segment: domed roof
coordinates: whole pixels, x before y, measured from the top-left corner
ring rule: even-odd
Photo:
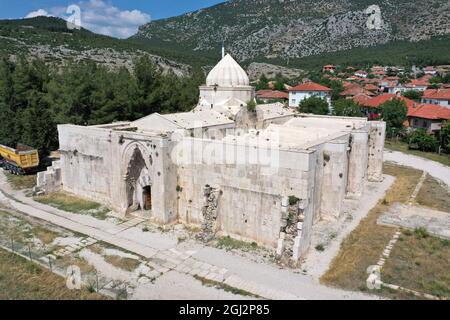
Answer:
[[[227,54],[211,71],[208,75],[205,83],[209,86],[213,86],[215,85],[228,87],[233,86],[249,86],[249,79],[247,74],[242,68],[231,56],[232,55]]]

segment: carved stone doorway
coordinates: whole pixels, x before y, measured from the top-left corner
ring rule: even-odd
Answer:
[[[152,201],[151,190],[151,186],[147,186],[143,188],[142,196],[143,202],[143,210],[148,211],[152,210]]]

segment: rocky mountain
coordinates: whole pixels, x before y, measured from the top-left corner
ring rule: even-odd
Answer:
[[[63,64],[70,60],[76,62],[90,60],[112,69],[121,67],[132,68],[135,59],[146,54],[165,71],[171,70],[178,75],[182,76],[190,74],[190,66],[153,54],[144,46],[113,38],[96,34],[85,29],[68,29],[65,21],[59,18],[45,17],[37,17],[32,19],[0,20],[0,54],[8,55],[13,61],[20,54],[42,59],[49,63]]]
[[[448,37],[450,33],[450,1],[446,0],[280,0],[231,0],[212,7],[192,12],[176,17],[153,21],[141,27],[139,31],[131,40],[144,43],[150,46],[180,52],[194,52],[206,56],[217,56],[223,41],[228,51],[241,61],[275,60],[287,62],[293,59],[340,51],[351,50],[355,48],[368,48],[379,45],[394,43],[398,41],[419,43],[442,36]]]

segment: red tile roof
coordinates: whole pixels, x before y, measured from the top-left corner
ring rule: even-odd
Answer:
[[[414,79],[410,82],[406,84],[405,83],[405,87],[412,87],[423,86],[427,87],[431,85],[427,80],[423,79]]]
[[[395,98],[397,98],[405,102],[405,103],[408,108],[408,109],[413,107],[413,106],[417,104],[415,101],[409,99],[402,96],[398,96],[394,94],[384,94],[377,96],[364,101],[365,100],[359,101],[354,101],[366,107],[377,108],[381,106],[382,104]]]
[[[329,88],[313,82],[305,82],[307,83],[300,84],[290,89],[289,91],[331,91],[333,90]]]
[[[450,89],[428,89],[427,91],[426,89],[423,95],[423,98],[427,99],[446,100],[450,100]]]
[[[366,84],[365,87],[366,90],[374,91],[378,91],[379,88],[377,88],[379,87],[372,84],[368,83],[370,84]]]
[[[280,91],[264,90],[260,90],[256,92],[256,94],[259,98],[274,99],[288,99],[289,97],[288,93]]]
[[[359,94],[355,96],[352,99],[354,102],[362,106],[364,106],[366,102],[370,100],[372,98],[364,94]]]
[[[420,104],[413,108],[409,109],[408,113],[408,117],[413,117],[432,120],[439,120],[441,119],[446,120],[450,120],[450,109],[448,108],[437,105],[429,104]]]
[[[359,94],[364,94],[368,96],[373,96],[374,94],[375,93],[368,91],[370,90],[365,89],[359,85],[357,84],[352,85],[354,86],[349,87],[340,94],[340,96],[355,96]]]

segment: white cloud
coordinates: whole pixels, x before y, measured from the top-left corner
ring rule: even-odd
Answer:
[[[76,4],[81,8],[81,25],[82,27],[97,33],[120,38],[125,38],[129,37],[137,32],[139,26],[149,22],[151,18],[149,14],[144,13],[139,10],[121,10],[113,5],[112,3],[101,0],[89,0],[87,1],[80,1]],[[67,19],[70,15],[65,12],[66,8],[62,7],[54,7],[56,8],[47,9],[54,15]]]
[[[50,16],[50,15],[46,10],[42,9],[37,9],[39,10],[33,11],[31,12],[26,15],[25,18],[32,18],[40,16]]]
[[[128,38],[137,32],[139,26],[148,23],[151,19],[150,15],[138,10],[121,10],[113,5],[111,1],[97,0],[82,0],[75,4],[80,7],[81,13],[81,26],[96,33],[121,38]],[[31,18],[39,16],[53,16],[60,17],[67,20],[70,16],[70,13],[67,13],[67,7],[60,6],[49,8],[36,10],[27,14],[26,18]]]

